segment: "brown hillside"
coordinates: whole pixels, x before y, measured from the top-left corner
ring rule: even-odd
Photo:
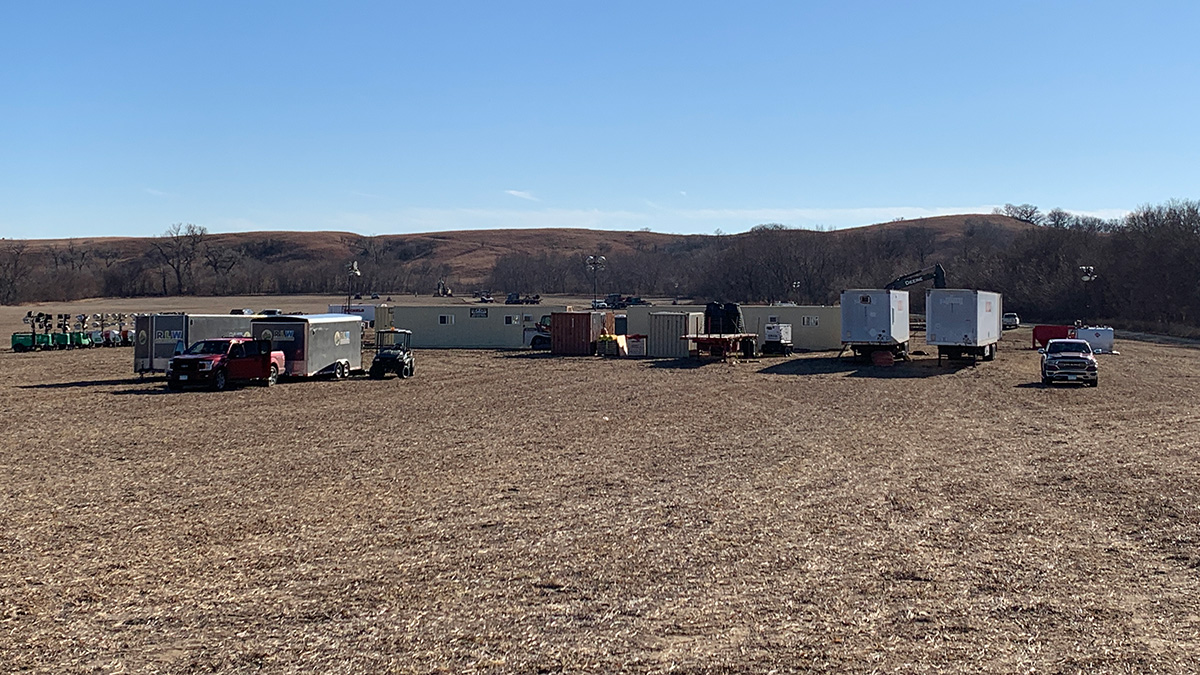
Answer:
[[[514,254],[539,255],[543,253],[617,256],[634,251],[701,245],[714,239],[712,235],[677,235],[645,231],[621,232],[563,228],[546,229],[467,230],[429,233],[365,236],[344,232],[293,232],[277,231],[209,234],[208,241],[211,245],[252,250],[256,258],[273,263],[296,262],[342,262],[363,258],[363,244],[380,246],[407,245],[415,251],[413,259],[449,267],[449,276],[462,284],[485,283],[498,257]],[[1002,234],[1015,234],[1036,226],[1002,215],[966,214],[889,222],[822,233],[829,236],[839,236],[929,230],[934,233],[935,246],[940,248],[970,233],[975,226],[985,225]],[[129,259],[140,257],[149,251],[154,238],[101,237],[93,238],[28,240],[30,253],[62,252],[72,247],[77,250],[106,251],[118,258]],[[728,236],[733,240],[754,235],[748,232]]]

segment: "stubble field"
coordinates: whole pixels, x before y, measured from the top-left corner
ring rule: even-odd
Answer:
[[[0,355],[0,663],[17,672],[413,672],[1193,672],[1200,657],[1200,418],[1197,350],[1120,340],[1121,356],[1102,356],[1100,388],[1042,387],[1026,329],[1007,335],[996,362],[948,367],[929,355],[889,369],[833,360],[831,353],[727,363],[559,358],[520,352],[422,351],[414,379],[288,382],[223,392],[167,392],[161,380],[133,378],[130,349]]]

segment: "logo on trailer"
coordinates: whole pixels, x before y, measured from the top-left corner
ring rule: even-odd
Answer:
[[[260,335],[260,339],[267,340],[272,340],[272,331],[269,329],[264,329]]]
[[[162,330],[160,331],[155,331],[155,335],[154,339],[156,344],[173,344],[182,341],[184,334],[182,330]]]
[[[277,329],[273,331],[269,330],[263,330],[263,339],[272,339],[277,342],[284,341],[295,341],[295,331],[292,329]]]
[[[137,338],[139,345],[145,345],[148,340],[148,335],[146,330],[139,330]]]
[[[350,331],[335,331],[333,337],[335,346],[347,345],[351,343],[350,336]]]

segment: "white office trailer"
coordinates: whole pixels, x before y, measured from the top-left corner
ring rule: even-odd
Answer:
[[[841,315],[839,306],[767,305],[740,305],[745,332],[756,333],[758,352],[768,339],[766,333],[768,324],[791,324],[793,349],[799,351],[823,351],[836,350],[841,347],[840,337]],[[704,312],[704,306],[694,305],[676,305],[667,307],[631,306],[622,311],[626,316],[626,333],[632,335],[650,335],[650,314],[657,312]]]
[[[1003,315],[1002,296],[998,293],[964,289],[928,289],[926,295],[926,345],[937,346],[939,358],[981,358],[986,361],[994,359],[1003,330],[1002,319]]]
[[[391,320],[395,327],[412,331],[412,348],[507,349],[520,349],[526,347],[526,328],[532,328],[544,317],[567,310],[566,306],[536,305],[509,305],[477,303],[473,304],[426,306],[393,306]]]
[[[841,344],[843,349],[850,348],[857,354],[866,354],[885,349],[897,355],[907,353],[910,335],[909,322],[909,296],[908,291],[875,289],[848,289],[841,293]]]

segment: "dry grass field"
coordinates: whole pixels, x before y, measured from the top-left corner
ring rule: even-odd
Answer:
[[[1195,672],[1200,656],[1200,351],[1122,339],[1119,356],[1103,356],[1100,388],[1041,387],[1027,329],[1007,336],[997,362],[940,367],[932,356],[887,369],[833,360],[831,353],[727,363],[561,358],[518,352],[424,351],[414,379],[307,381],[221,392],[167,392],[161,380],[133,378],[130,349],[0,355],[0,662],[5,672],[73,673],[848,672]]]

